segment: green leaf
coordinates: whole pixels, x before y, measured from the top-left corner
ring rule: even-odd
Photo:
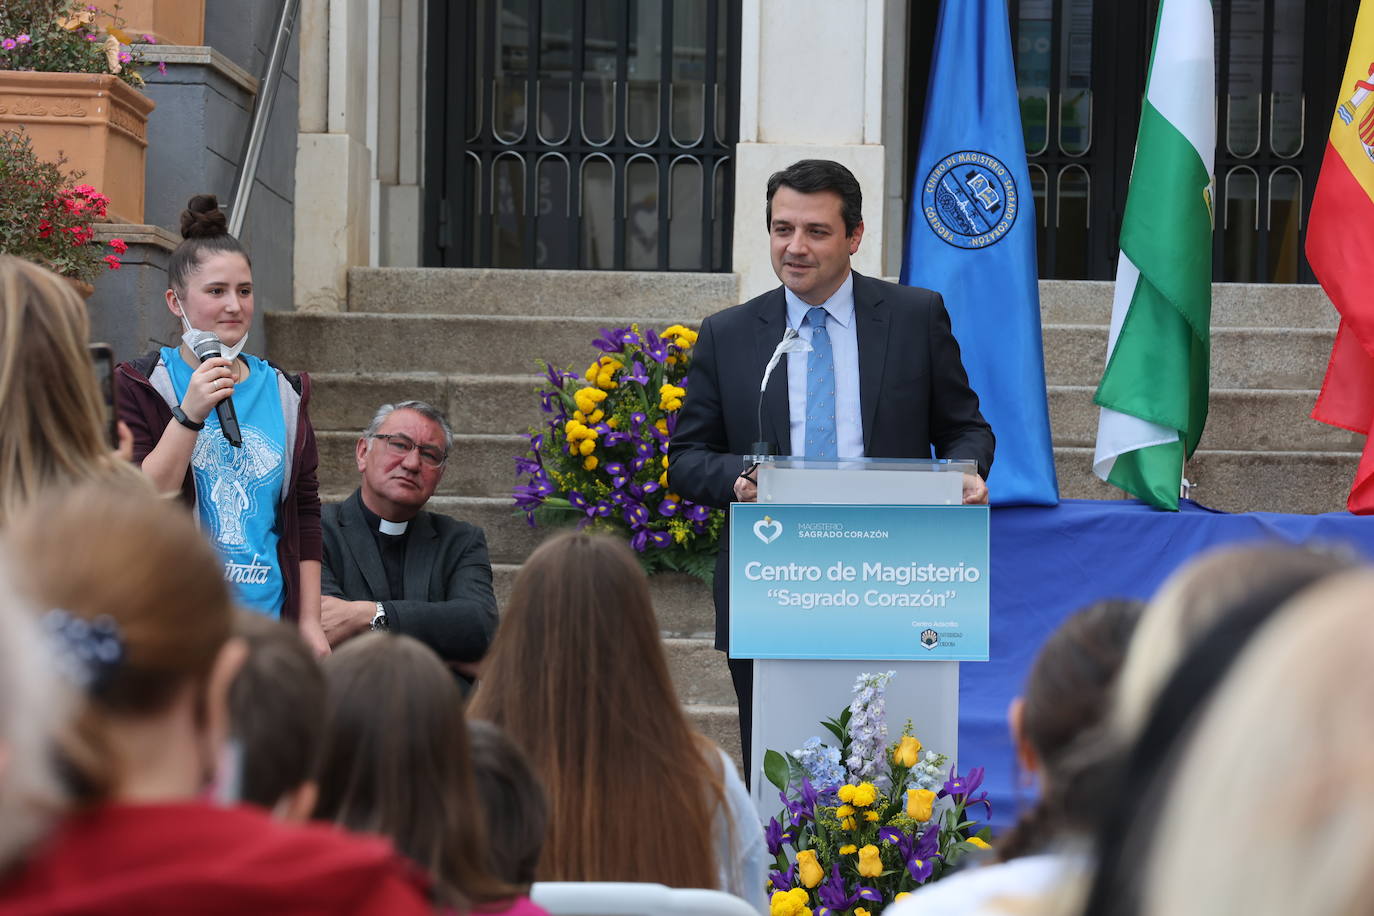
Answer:
[[[844,728],[833,720],[827,720],[821,724],[836,737],[836,739],[843,741],[845,737]]]
[[[786,792],[788,787],[789,767],[787,759],[779,752],[770,749],[765,752],[764,763],[764,772],[767,779],[781,791]]]

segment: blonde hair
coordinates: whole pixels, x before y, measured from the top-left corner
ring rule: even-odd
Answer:
[[[42,489],[102,477],[116,476],[134,480],[141,475],[114,455],[103,430],[103,407],[87,347],[90,329],[85,304],[67,281],[46,269],[11,256],[0,255],[0,526],[4,526],[19,507],[32,500]]]
[[[1227,612],[1254,595],[1287,582],[1311,581],[1353,565],[1353,559],[1336,552],[1322,552],[1277,543],[1239,547],[1223,547],[1209,551],[1175,571],[1161,586],[1147,606],[1137,626],[1117,684],[1110,725],[1115,740],[1125,744],[1133,742],[1142,729],[1160,691],[1189,647]]]
[[[1369,712],[1374,703],[1374,570],[1347,572],[1304,590],[1256,634],[1206,708],[1173,772],[1144,865],[1142,914],[1232,913],[1329,915],[1374,912],[1374,735]]]
[[[7,757],[0,771],[0,873],[15,863],[63,809],[66,798],[53,762],[58,728],[66,720],[71,696],[57,675],[55,665],[30,608],[19,598],[4,565],[0,563],[0,748]]]

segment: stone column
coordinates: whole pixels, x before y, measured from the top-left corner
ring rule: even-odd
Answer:
[[[838,160],[852,170],[862,185],[866,232],[853,264],[862,274],[883,275],[884,213],[887,190],[883,129],[885,0],[743,0],[740,90],[740,141],[737,148],[733,258],[733,270],[740,276],[741,296],[747,299],[778,284],[770,263],[764,213],[766,180],[771,173],[805,157]]]
[[[367,143],[369,96],[367,89],[368,9],[378,0],[302,0],[299,17],[300,55],[300,120],[296,166],[296,199],[294,297],[298,311],[336,311],[345,307],[348,266],[368,264],[372,217],[371,206],[372,152]]]

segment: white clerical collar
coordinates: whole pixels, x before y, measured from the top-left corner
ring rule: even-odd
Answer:
[[[818,306],[826,309],[829,316],[835,320],[843,327],[848,327],[853,317],[855,309],[853,290],[853,271],[851,270],[841,285],[829,299]],[[789,327],[800,328],[803,320],[810,309],[815,307],[803,301],[791,290],[784,287],[784,291]]]
[[[394,536],[405,534],[408,527],[409,521],[394,522],[383,518],[379,518],[379,530],[381,534]]]

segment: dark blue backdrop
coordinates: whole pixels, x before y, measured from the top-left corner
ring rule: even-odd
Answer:
[[[961,769],[984,765],[997,829],[1010,825],[1033,794],[1018,787],[1018,774],[1005,723],[1009,700],[1018,694],[1030,664],[1045,638],[1067,614],[1096,600],[1109,597],[1148,598],[1170,573],[1200,552],[1220,544],[1280,540],[1297,543],[1314,541],[1351,543],[1362,555],[1374,559],[1374,520],[1343,513],[1311,516],[1268,513],[1224,514],[1183,500],[1178,513],[1158,511],[1136,501],[1065,500],[1058,507],[1002,507],[991,511],[991,662],[961,665],[959,757]]]

